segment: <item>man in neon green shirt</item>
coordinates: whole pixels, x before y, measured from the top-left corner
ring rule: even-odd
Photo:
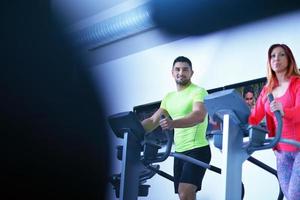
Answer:
[[[163,130],[169,130],[174,129],[175,133],[174,137],[175,147],[175,151],[178,153],[182,153],[204,162],[209,163],[211,158],[211,154],[209,146],[205,136],[208,123],[208,119],[206,110],[204,106],[204,98],[207,94],[206,90],[192,83],[191,78],[193,74],[192,65],[191,61],[187,58],[183,56],[179,56],[174,60],[172,70],[172,75],[175,79],[177,90],[169,93],[164,97],[158,110],[149,118],[145,119],[142,123],[144,128],[148,133],[160,125]],[[201,190],[201,185],[206,170],[203,168],[176,158],[174,158],[174,183],[175,193],[178,193],[180,200],[195,200],[197,191]],[[163,119],[159,119],[163,115],[167,117]]]

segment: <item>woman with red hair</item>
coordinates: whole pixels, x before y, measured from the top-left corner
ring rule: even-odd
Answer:
[[[266,117],[267,127],[269,131],[269,136],[274,137],[277,124],[274,112],[278,110],[281,112],[283,121],[282,138],[294,140],[300,143],[300,73],[298,69],[291,49],[286,44],[273,44],[268,51],[267,74],[267,83],[262,90],[257,100],[256,104],[249,117],[249,124],[258,125],[263,118]],[[300,200],[300,149],[292,145],[283,143],[278,143],[274,148],[276,158],[278,178],[282,190],[285,196],[289,200]],[[271,92],[275,99],[270,103],[267,96]]]

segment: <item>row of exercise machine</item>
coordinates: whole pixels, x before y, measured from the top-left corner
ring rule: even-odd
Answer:
[[[280,112],[276,110],[275,114],[278,124],[275,138],[266,138],[268,131],[262,127],[258,126],[249,126],[247,122],[250,111],[240,94],[233,89],[229,89],[210,94],[205,98],[204,103],[209,115],[216,121],[222,124],[222,128],[211,132],[213,140],[214,146],[222,150],[222,164],[221,168],[205,163],[182,154],[171,152],[173,141],[173,131],[164,131],[165,141],[158,140],[146,134],[136,113],[131,111],[114,114],[108,117],[108,122],[116,136],[123,139],[123,146],[118,146],[117,157],[122,163],[120,173],[112,175],[110,181],[115,191],[116,197],[122,200],[135,200],[140,196],[148,196],[148,193],[150,185],[145,184],[147,180],[157,174],[173,182],[173,176],[165,172],[161,171],[158,163],[162,162],[170,156],[184,160],[205,168],[214,172],[220,174],[223,186],[222,191],[223,200],[238,200],[243,199],[245,190],[242,181],[242,164],[247,160],[277,177],[276,170],[251,156],[252,152],[272,148],[279,142],[288,143],[300,147],[300,143],[292,140],[287,140],[281,139],[282,121]],[[279,186],[279,192],[277,200],[283,200],[283,194]],[[269,95],[269,99],[272,100],[272,95]],[[248,136],[247,140],[243,139]]]

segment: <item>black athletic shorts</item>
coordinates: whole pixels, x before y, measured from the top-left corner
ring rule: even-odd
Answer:
[[[197,191],[201,190],[202,181],[205,173],[206,169],[202,167],[200,167],[189,162],[176,158],[174,158],[174,167],[173,171],[174,175],[174,185],[175,193],[178,193],[178,189],[179,183],[189,183],[194,185],[197,186]],[[189,150],[184,152],[179,152],[181,153],[206,163],[209,164],[209,163],[211,159],[211,151],[209,145],[206,146]]]

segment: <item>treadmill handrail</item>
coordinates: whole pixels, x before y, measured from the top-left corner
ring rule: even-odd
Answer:
[[[153,159],[150,161],[151,163],[162,162],[164,161],[169,157],[171,150],[173,142],[173,133],[174,129],[170,130],[165,130],[162,132],[166,135],[167,141],[166,150],[162,153],[161,154],[157,154],[157,158]],[[161,115],[160,118],[161,119],[167,118],[164,116],[166,115]]]
[[[300,142],[293,140],[289,139],[281,138],[279,142],[293,145],[297,147],[298,148],[300,148]]]
[[[255,151],[267,149],[272,148],[277,145],[278,142],[280,141],[282,133],[282,124],[283,126],[282,120],[282,116],[279,110],[278,110],[274,112],[275,118],[276,116],[277,123],[277,127],[275,137],[271,139],[267,140],[266,139],[267,143],[261,146],[255,147],[252,146],[248,147],[247,151],[251,153]],[[270,94],[269,92],[268,97],[270,102],[272,102],[274,99],[274,97],[271,92]]]
[[[173,131],[171,130],[166,130],[168,131],[163,131],[166,136],[167,140],[166,148],[164,152],[162,153],[157,154],[157,158],[149,160],[150,161],[144,160],[145,163],[153,163],[162,162],[166,160],[169,156],[171,152],[173,141]]]

